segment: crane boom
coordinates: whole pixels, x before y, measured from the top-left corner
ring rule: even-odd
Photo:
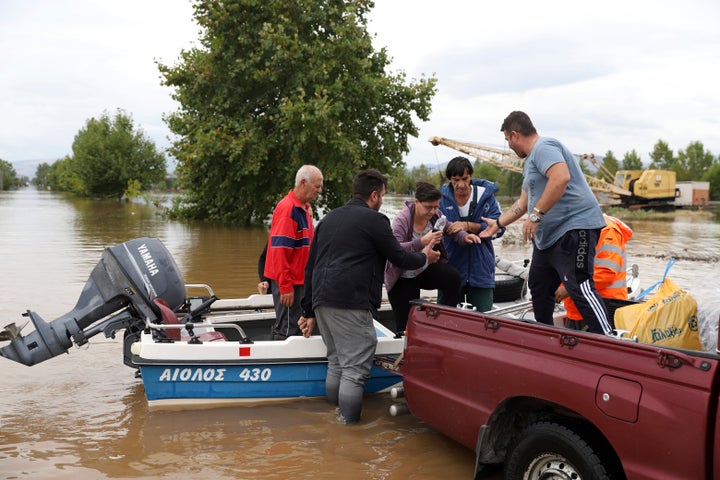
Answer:
[[[429,140],[434,146],[443,145],[469,155],[479,160],[509,171],[520,173],[523,171],[524,160],[509,151],[502,149],[480,145],[468,142],[449,139],[444,137],[433,136]],[[585,177],[591,189],[596,192],[600,192],[625,196],[630,196],[631,192],[621,187],[595,177],[585,174]]]
[[[428,140],[434,145],[443,145],[467,154],[481,161],[489,163],[497,167],[517,173],[522,173],[523,169],[524,160],[518,157],[513,153],[506,150],[474,144],[446,138],[434,136]]]

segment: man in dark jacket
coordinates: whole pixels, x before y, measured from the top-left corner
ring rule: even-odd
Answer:
[[[380,306],[385,263],[388,260],[404,269],[416,269],[439,260],[440,253],[432,249],[434,244],[428,244],[421,253],[412,253],[402,248],[394,236],[388,218],[379,211],[387,186],[387,177],[372,169],[357,173],[352,186],[353,198],[343,206],[328,213],[317,225],[305,272],[305,294],[302,302],[303,312],[298,324],[305,335],[309,336],[316,320],[323,340],[327,348],[328,366],[326,381],[326,393],[328,401],[339,406],[341,423],[357,423],[360,418],[365,381],[369,378],[377,343],[373,320]]]

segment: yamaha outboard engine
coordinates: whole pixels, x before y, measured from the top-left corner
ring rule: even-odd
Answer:
[[[35,331],[23,337],[20,332],[22,328],[10,323],[0,333],[0,339],[10,340],[10,344],[0,348],[0,355],[26,365],[33,365],[66,352],[73,344],[80,345],[87,343],[87,339],[101,332],[110,338],[119,329],[142,329],[146,321],[161,322],[161,312],[152,300],[158,297],[164,299],[174,311],[185,302],[185,285],[181,274],[173,258],[160,240],[152,238],[139,238],[105,249],[99,262],[93,270],[74,309],[48,324],[36,313],[28,310],[26,314],[35,326]]]

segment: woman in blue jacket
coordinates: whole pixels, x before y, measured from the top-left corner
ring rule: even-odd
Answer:
[[[441,187],[442,196],[439,208],[450,223],[445,231],[450,235],[443,238],[450,262],[461,275],[461,300],[464,296],[466,302],[471,304],[480,312],[490,311],[493,304],[493,292],[495,285],[495,256],[493,244],[488,238],[482,241],[476,235],[488,226],[481,218],[498,218],[502,212],[499,204],[495,197],[498,187],[493,183],[483,179],[472,179],[473,168],[471,162],[465,157],[459,156],[452,159],[447,165],[445,175],[449,182]],[[501,229],[494,238],[501,236],[505,230]],[[470,235],[454,235],[459,232],[466,232]]]

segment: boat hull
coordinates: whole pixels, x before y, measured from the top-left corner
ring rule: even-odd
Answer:
[[[132,363],[139,368],[148,402],[151,407],[208,406],[230,404],[263,404],[303,398],[321,397],[325,395],[325,380],[328,366],[325,346],[319,334],[309,337],[293,336],[283,340],[260,340],[247,343],[236,341],[158,341],[150,332],[143,332],[138,342],[132,345]],[[399,375],[373,365],[370,376],[365,385],[365,393],[376,393],[388,391],[403,380]],[[377,338],[376,355],[389,356],[400,355],[404,347],[404,338],[398,338],[378,322],[374,322]]]
[[[147,399],[150,406],[184,405],[240,403],[254,404],[279,402],[303,398],[321,397],[325,395],[326,362],[309,361],[296,363],[251,363],[236,365],[144,365],[140,367]],[[373,365],[371,376],[365,384],[365,393],[377,393],[386,391],[401,382],[401,377]]]

